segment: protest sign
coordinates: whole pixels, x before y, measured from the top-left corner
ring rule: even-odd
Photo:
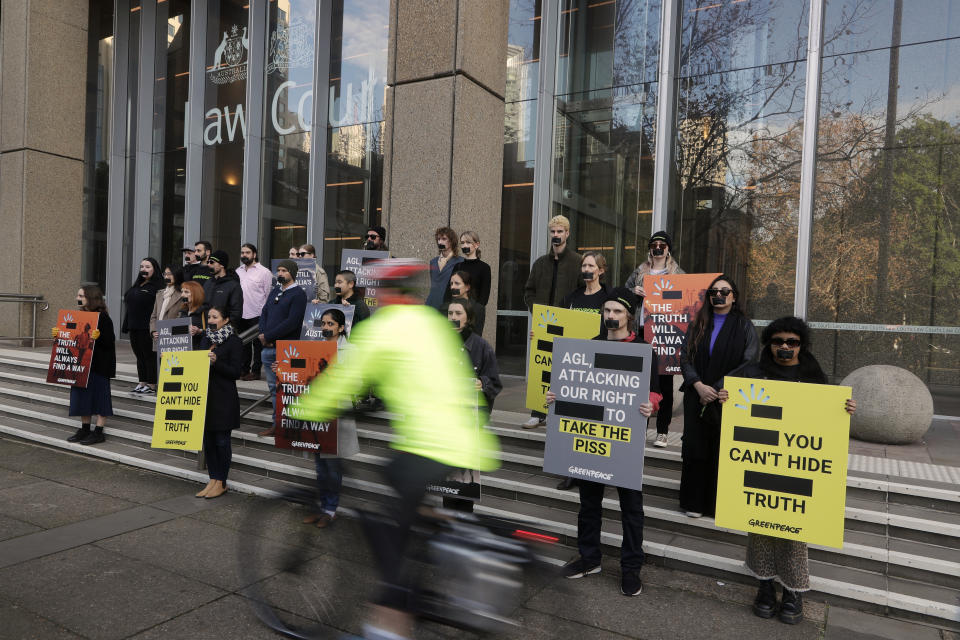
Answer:
[[[210,364],[208,350],[165,352],[161,358],[151,447],[158,448],[198,451],[202,448]]]
[[[642,491],[644,453],[647,418],[639,413],[639,405],[648,402],[652,360],[652,347],[646,344],[558,338],[553,343],[554,366],[551,389],[556,395],[556,400],[549,408],[543,470],[552,473]]]
[[[302,288],[307,296],[307,300],[314,300],[316,293],[316,261],[312,258],[283,258],[271,260],[271,268],[274,276],[273,283],[276,286],[276,272],[280,262],[284,260],[291,260],[296,263],[298,269],[295,278],[296,284]]]
[[[48,367],[47,382],[81,387],[85,388],[88,383],[91,362],[96,341],[92,339],[92,332],[98,328],[99,312],[61,309],[58,313],[57,328],[57,337],[55,338]]]
[[[365,303],[369,308],[371,312],[375,312],[378,306],[378,294],[377,290],[381,283],[373,277],[372,266],[376,261],[389,258],[389,252],[369,250],[343,249],[340,270],[351,270],[357,278],[355,286],[363,292]]]
[[[533,337],[529,346],[526,400],[526,407],[532,410],[546,412],[545,394],[550,388],[553,341],[555,337],[580,338],[593,338],[600,333],[601,317],[597,313],[571,310],[541,305],[533,305],[532,321]]]
[[[337,347],[335,341],[277,341],[277,379],[274,422],[276,426],[275,446],[279,448],[305,450],[334,455],[338,454],[337,421],[317,422],[303,420],[298,397],[308,389],[312,380],[337,360]]]
[[[843,406],[852,393],[850,387],[728,377],[723,381],[730,398],[723,405],[716,514],[716,526],[839,548],[843,545],[846,483],[850,419]]]
[[[192,349],[192,338],[190,334],[191,318],[176,318],[167,320],[157,320],[156,324],[158,333],[157,346],[157,361],[159,367],[163,353],[172,352],[188,351]]]
[[[684,347],[688,326],[704,302],[706,288],[719,274],[710,274],[684,274],[650,275],[644,276],[643,285],[645,296],[643,301],[644,319],[644,340],[652,345],[657,355],[660,374],[680,374],[680,355]]]
[[[348,336],[352,329],[355,307],[352,305],[321,303],[316,304],[312,303],[308,303],[306,307],[300,337],[301,340],[320,340],[322,337],[322,317],[330,309],[338,310],[344,314],[345,320],[345,325]]]

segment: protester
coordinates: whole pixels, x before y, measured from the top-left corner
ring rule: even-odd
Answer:
[[[633,290],[642,300],[645,295],[643,281],[644,275],[684,274],[684,270],[680,268],[672,253],[672,238],[664,231],[657,231],[651,237],[648,244],[647,260],[638,266],[627,280],[625,286]],[[652,445],[658,447],[666,447],[670,423],[673,417],[674,385],[672,374],[659,375],[659,384],[663,399],[658,412],[656,422],[657,436]],[[642,330],[643,322],[642,306],[638,318],[637,331]]]
[[[276,351],[275,344],[277,340],[299,340],[307,299],[303,289],[296,284],[297,265],[295,261],[287,259],[279,262],[276,272],[277,285],[273,287],[261,311],[259,323],[260,332],[258,339],[262,346],[261,359],[265,369],[269,393],[269,402],[273,403],[276,391],[276,376],[272,366],[276,360]],[[257,434],[264,437],[273,437],[275,433],[275,425]]]
[[[299,248],[297,256],[300,258],[313,259],[315,268],[314,272],[315,276],[315,289],[312,301],[315,304],[328,302],[330,298],[330,288],[328,278],[325,271],[317,260],[315,247],[311,244],[305,244]]]
[[[563,574],[566,578],[574,579],[601,572],[601,533],[605,484],[579,479],[580,504],[577,538],[579,556],[564,565]],[[640,490],[618,487],[622,524],[621,569],[621,594],[628,596],[638,596],[643,589],[640,574],[644,560],[643,543],[643,527],[644,523],[643,496]],[[644,343],[642,333],[635,331],[635,318],[640,302],[631,290],[624,287],[617,287],[610,291],[602,309],[603,325],[598,336],[593,339],[630,343]],[[647,402],[638,405],[639,414],[648,419],[661,401],[657,376],[651,375]],[[547,394],[547,403],[555,402],[555,392],[551,391]],[[656,357],[654,353],[650,369],[656,371]]]
[[[566,294],[561,300],[558,306],[569,309],[594,313],[600,316],[602,308],[609,295],[609,290],[605,282],[607,262],[602,253],[595,251],[590,251],[583,254],[580,264],[580,277],[583,284]],[[603,323],[598,321],[598,326]]]
[[[238,332],[242,333],[259,324],[259,316],[272,287],[273,275],[271,271],[259,263],[257,247],[251,243],[246,243],[241,246],[240,259],[242,266],[237,268],[236,273],[239,279],[243,296],[243,306],[242,317],[234,322]],[[253,340],[250,344],[244,345],[240,379],[247,381],[260,379],[262,345],[259,340]]]
[[[195,249],[192,247],[185,247],[181,250],[182,254],[182,261],[181,270],[185,269],[190,265],[194,264],[195,253]]]
[[[480,259],[481,253],[479,235],[473,231],[467,231],[460,234],[460,248],[464,261],[458,266],[458,270],[468,272],[471,278],[474,294],[474,301],[485,307],[488,303],[491,289],[491,270],[490,265]],[[482,329],[476,331],[482,334]]]
[[[205,311],[217,305],[227,309],[230,318],[241,318],[244,304],[242,287],[239,278],[234,270],[229,268],[229,256],[225,250],[215,250],[208,260],[215,276],[203,284],[205,303]]]
[[[214,305],[207,310],[208,325],[199,347],[209,351],[210,366],[203,443],[203,448],[210,480],[204,489],[195,496],[210,499],[219,497],[227,491],[227,479],[232,458],[231,431],[239,427],[240,413],[236,382],[240,375],[242,356],[242,344],[232,324],[226,306]]]
[[[288,257],[292,259],[296,259],[298,256],[299,251],[299,247],[297,246],[293,246],[289,248],[288,253]]]
[[[354,272],[350,270],[343,270],[338,272],[335,277],[334,290],[336,296],[331,303],[336,304],[347,306],[353,305],[354,309],[353,324],[356,327],[356,324],[370,317],[370,310],[366,304],[362,293],[355,291],[356,277]]]
[[[362,248],[365,250],[370,250],[387,251],[386,238],[386,231],[384,227],[380,226],[370,226],[365,235],[365,241]]]
[[[170,265],[164,269],[163,276],[166,287],[156,296],[154,307],[151,314],[149,327],[153,342],[154,361],[156,361],[156,356],[159,334],[157,326],[157,320],[168,320],[177,318],[181,305],[181,291],[183,283],[183,273],[180,268]]]
[[[463,258],[457,255],[458,249],[456,233],[449,227],[440,227],[434,233],[439,255],[431,259],[429,263],[430,273],[430,289],[425,304],[439,310],[449,298],[449,292],[448,287],[451,276],[458,269],[458,265],[463,262]]]
[[[187,266],[184,270],[184,281],[197,281],[202,287],[206,281],[212,278],[214,274],[213,270],[208,264],[209,259],[213,251],[213,246],[209,241],[201,240],[196,243],[194,251],[195,260],[193,264]]]
[[[94,285],[84,285],[77,291],[77,303],[81,311],[99,312],[98,328],[91,331],[89,336],[94,345],[86,388],[71,385],[69,412],[69,416],[80,416],[82,426],[66,441],[86,445],[98,444],[105,441],[104,428],[106,418],[113,415],[110,381],[116,374],[115,330],[100,288]],[[92,416],[96,416],[96,426],[91,432]],[[54,327],[51,333],[55,338],[58,334],[58,328]]]
[[[124,295],[125,314],[121,326],[121,332],[129,334],[131,347],[136,358],[138,377],[138,384],[131,390],[135,393],[153,394],[156,390],[157,373],[151,333],[150,318],[155,304],[158,291],[164,286],[158,262],[149,256],[141,261],[137,279]]]
[[[581,256],[567,246],[570,233],[570,222],[564,215],[553,216],[548,225],[551,241],[551,250],[533,263],[524,291],[524,300],[528,311],[532,312],[534,304],[558,306],[563,295],[579,286],[581,274]],[[532,410],[530,419],[521,426],[530,429],[545,425],[546,414],[540,411]]]
[[[184,282],[181,288],[181,302],[178,317],[188,317],[191,321],[190,331],[193,351],[198,349],[207,325],[204,309],[205,298],[202,286],[196,282]]]
[[[738,290],[731,278],[721,274],[711,283],[706,292],[707,299],[688,328],[685,346],[681,353],[680,361],[684,384],[684,431],[682,443],[682,469],[680,493],[680,506],[690,518],[715,515],[720,434],[720,409],[717,392],[725,375],[744,364],[754,360],[758,352],[758,341],[754,324],[740,311]]]
[[[477,301],[475,292],[472,282],[472,277],[470,273],[458,270],[453,273],[450,278],[449,290],[451,302],[455,300],[465,300],[469,302],[475,316],[472,329],[477,334],[482,335],[485,322],[486,311],[484,305]]]
[[[745,566],[761,582],[753,606],[753,613],[762,618],[770,618],[778,613],[775,579],[783,588],[779,611],[779,620],[789,624],[798,624],[802,619],[802,592],[810,589],[807,543],[749,532]],[[763,330],[759,363],[750,362],[730,372],[727,376],[819,384],[828,384],[828,378],[810,350],[809,328],[803,320],[790,316],[776,319]],[[722,404],[730,398],[729,389],[721,388],[718,392],[718,402]],[[856,409],[856,400],[847,399],[843,408],[852,415]]]
[[[337,420],[337,455],[315,452],[315,463],[320,511],[303,519],[304,524],[313,524],[318,528],[323,529],[335,522],[342,486],[342,465],[340,459],[355,455],[359,450],[358,438],[355,421],[351,418]],[[321,341],[337,341],[337,362],[348,356],[349,346],[345,314],[338,309],[328,309],[321,317]]]

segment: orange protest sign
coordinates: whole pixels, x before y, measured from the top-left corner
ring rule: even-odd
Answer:
[[[277,341],[277,382],[275,404],[275,445],[279,448],[307,450],[335,456],[338,452],[337,421],[319,422],[303,420],[298,397],[308,389],[312,380],[336,361],[337,347],[334,341],[311,341]]]
[[[685,339],[688,326],[704,302],[706,288],[720,274],[708,273],[706,274],[680,274],[648,275],[644,276],[643,284],[645,295],[643,302],[644,316],[644,338],[653,348],[658,357],[659,374],[680,374],[680,354],[685,344]]]
[[[48,369],[47,382],[83,387],[87,386],[95,341],[92,337],[92,331],[97,330],[100,313],[86,311],[61,309],[58,314],[57,333],[51,353]]]

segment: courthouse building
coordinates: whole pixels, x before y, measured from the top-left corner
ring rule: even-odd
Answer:
[[[183,247],[205,238],[237,259],[241,242],[254,242],[265,264],[305,241],[316,245],[328,274],[337,269],[343,248],[357,248],[368,225],[384,225],[393,255],[432,257],[434,228],[445,225],[478,231],[495,279],[486,329],[506,373],[523,374],[529,324],[522,292],[532,261],[547,250],[546,220],[559,213],[571,218],[573,247],[603,251],[608,261],[607,283],[621,284],[644,257],[651,231],[666,229],[673,237],[673,252],[686,272],[726,272],[738,283],[747,312],[759,324],[793,312],[814,326],[815,354],[834,381],[868,363],[908,368],[928,384],[941,404],[960,389],[960,2],[878,0],[3,0],[0,23],[0,293],[40,294],[52,303],[38,324],[48,328],[58,306],[70,306],[81,281],[102,285],[114,316],[143,256],[178,265]],[[29,306],[0,305],[0,335],[29,334]]]

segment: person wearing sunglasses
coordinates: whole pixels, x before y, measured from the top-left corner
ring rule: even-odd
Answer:
[[[753,606],[753,613],[762,618],[771,618],[779,613],[779,619],[786,624],[797,624],[803,619],[801,593],[810,589],[807,543],[752,533],[748,533],[745,567],[761,582]],[[801,318],[788,316],[777,319],[764,328],[761,339],[762,345],[759,362],[745,364],[726,375],[737,377],[819,384],[828,384],[827,376],[810,350],[809,328]],[[843,409],[852,415],[856,409],[856,400],[847,399]],[[718,400],[721,404],[729,399],[729,391],[722,387],[718,392]],[[775,581],[783,586],[783,594],[778,608]]]
[[[715,512],[720,440],[720,406],[717,400],[723,377],[739,367],[756,359],[759,347],[755,326],[743,313],[739,304],[739,292],[733,280],[726,275],[720,275],[712,281],[706,292],[707,299],[688,328],[685,346],[680,355],[680,364],[684,382],[681,388],[684,392],[684,430],[682,444],[682,463],[680,497],[680,508],[690,517],[713,516]]]
[[[363,250],[372,250],[387,251],[386,240],[386,231],[384,227],[378,226],[371,226],[366,232],[364,239]]]
[[[327,303],[330,299],[330,287],[327,275],[325,271],[316,259],[316,250],[313,244],[304,244],[299,249],[297,253],[297,257],[303,259],[313,259],[314,263],[315,289],[314,296],[312,300],[312,304]]]
[[[639,265],[627,279],[625,286],[642,299],[646,295],[643,286],[644,275],[684,274],[685,272],[676,261],[672,253],[672,239],[666,231],[657,231],[651,237],[648,244],[647,260]],[[659,375],[659,387],[664,399],[657,413],[656,424],[657,434],[652,446],[663,448],[667,446],[667,437],[673,416],[674,392],[674,376],[670,374]],[[637,314],[637,331],[641,331],[644,321],[643,307],[641,303],[640,313]]]

